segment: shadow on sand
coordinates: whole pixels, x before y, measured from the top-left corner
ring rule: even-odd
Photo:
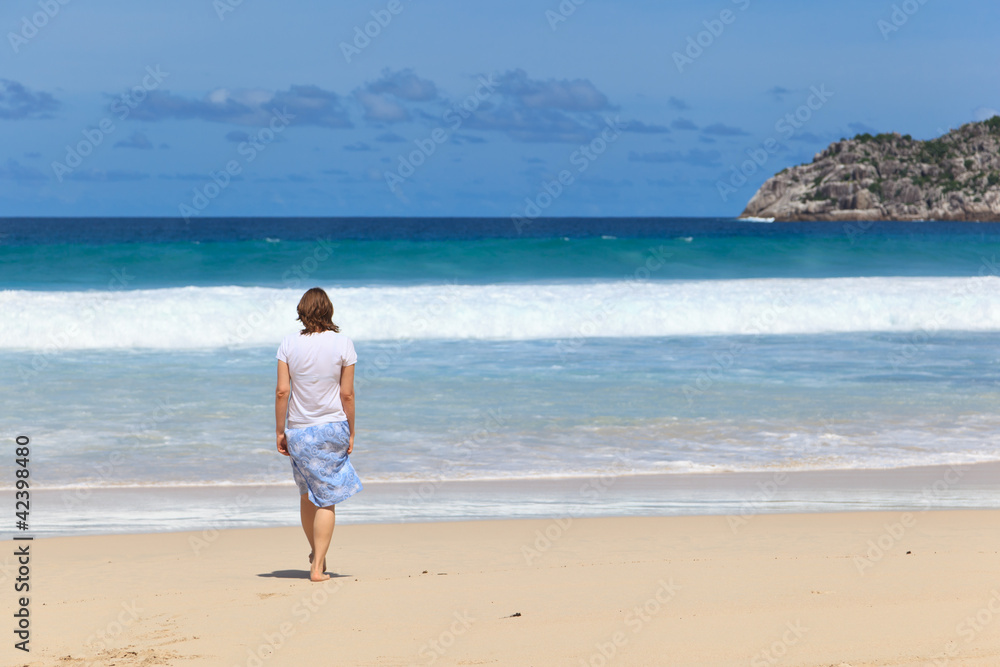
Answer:
[[[309,579],[309,570],[276,570],[269,573],[262,573],[257,575],[257,577],[291,579]],[[351,575],[332,573],[328,573],[332,579],[346,577],[352,576]]]

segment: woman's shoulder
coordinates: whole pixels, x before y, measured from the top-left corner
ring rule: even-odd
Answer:
[[[342,333],[335,332],[331,330],[311,333],[300,333],[290,334],[284,338],[283,342],[294,344],[299,343],[307,343],[325,345],[336,345],[353,344],[352,339],[346,335]]]
[[[331,331],[323,331],[321,335],[328,337],[328,339],[338,344],[353,344],[352,338],[343,333]]]

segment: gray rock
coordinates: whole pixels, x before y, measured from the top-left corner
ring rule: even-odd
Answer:
[[[766,181],[749,202],[741,217],[773,218],[778,221],[825,220],[851,221],[870,220],[941,220],[1000,221],[1000,115],[989,120],[965,125],[934,140],[920,141],[895,133],[872,136],[867,134],[833,143],[815,157],[813,162],[784,170]]]

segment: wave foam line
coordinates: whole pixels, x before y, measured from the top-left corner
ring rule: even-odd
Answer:
[[[441,339],[513,340],[624,337],[929,331],[1000,331],[1000,277],[977,278],[867,278],[612,282],[561,284],[443,285],[328,289],[336,309],[335,319],[354,340]],[[302,290],[249,287],[188,287],[110,292],[47,292],[8,290],[0,292],[0,350],[181,349],[276,345],[283,335],[298,329],[294,311]]]

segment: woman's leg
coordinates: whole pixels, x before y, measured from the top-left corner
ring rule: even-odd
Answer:
[[[313,528],[315,520],[315,516],[317,508],[309,499],[307,494],[300,495],[300,511],[301,523],[313,554],[315,553],[315,549]]]
[[[335,505],[322,508],[314,508],[314,520],[312,532],[313,538],[314,556],[311,568],[310,579],[315,582],[327,580],[331,577],[324,572],[327,553],[331,542],[335,524]]]

